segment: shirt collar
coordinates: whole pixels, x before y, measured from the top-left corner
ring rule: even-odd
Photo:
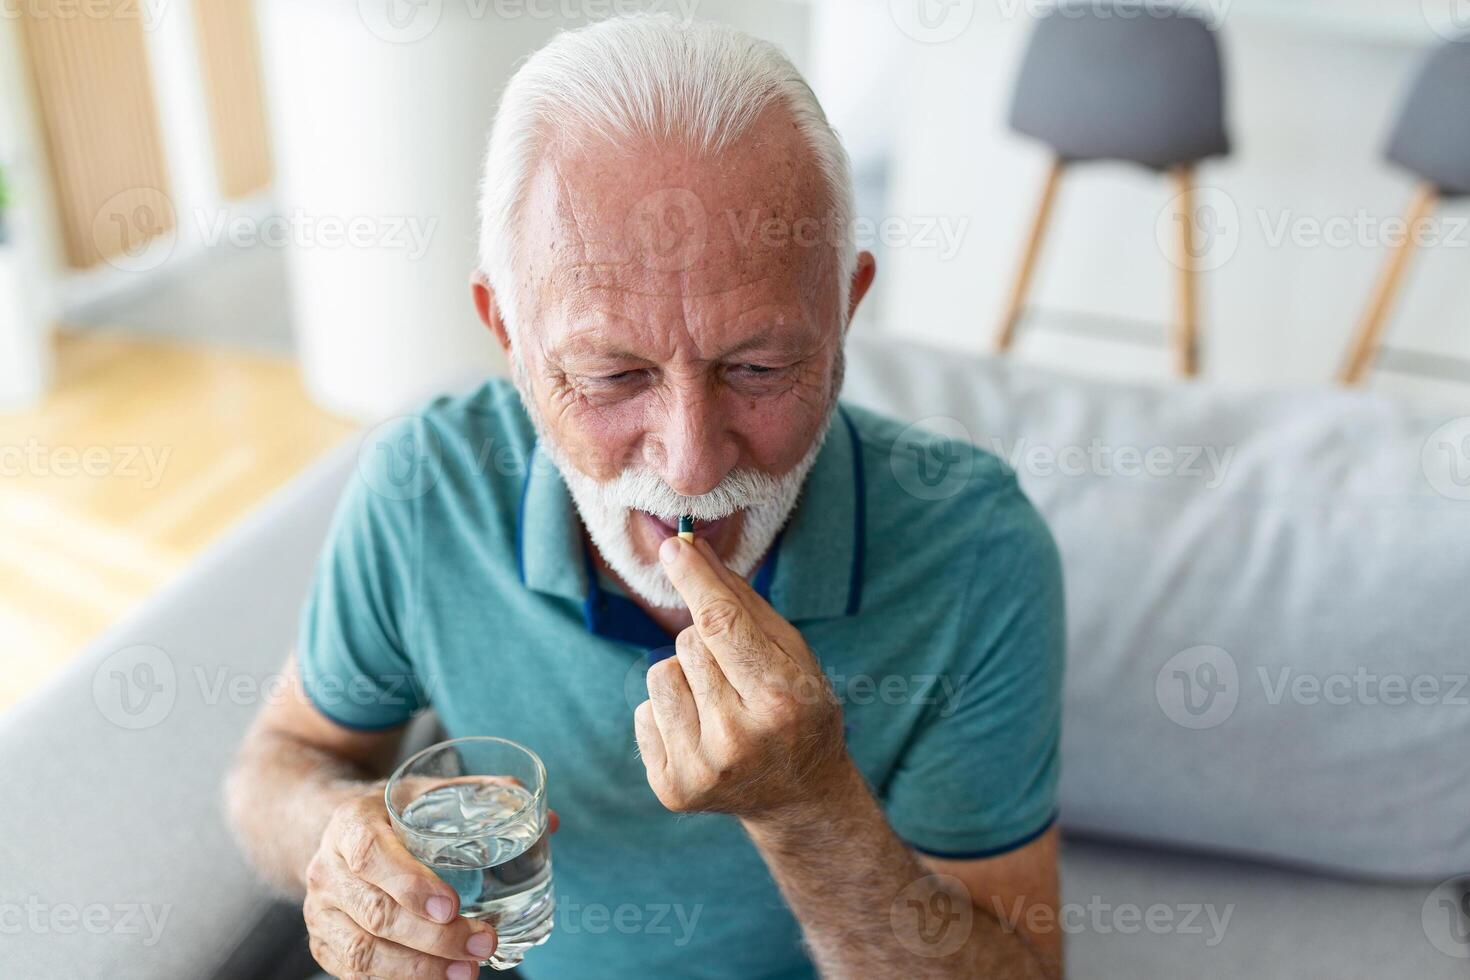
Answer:
[[[846,411],[841,407],[810,471],[797,507],[752,582],[783,617],[793,622],[854,615],[861,602],[866,494],[857,431]],[[583,607],[590,631],[644,645],[655,636],[646,629],[654,624],[634,603],[599,588],[584,543],[581,524],[567,486],[539,440],[531,455],[522,489],[517,530],[517,550],[521,580],[531,590],[568,599]],[[643,617],[631,616],[623,603]],[[654,626],[665,643],[668,636]]]

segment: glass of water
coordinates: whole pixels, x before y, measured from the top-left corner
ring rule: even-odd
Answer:
[[[466,737],[438,743],[410,757],[392,774],[385,792],[387,808],[397,835],[407,850],[459,893],[461,915],[490,922],[496,929],[499,941],[493,956],[480,964],[503,970],[520,963],[529,949],[546,941],[553,929],[554,911],[544,764],[530,749],[511,741],[492,737]]]

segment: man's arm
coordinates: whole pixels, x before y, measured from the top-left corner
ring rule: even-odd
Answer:
[[[1059,978],[1062,940],[1056,929],[1030,932],[1028,922],[1054,923],[1058,897],[1055,829],[1003,856],[974,860],[945,860],[916,854],[895,835],[860,774],[853,770],[829,796],[802,811],[771,819],[745,819],[743,823],[800,923],[812,958],[824,977],[909,976],[920,978]]]
[[[342,804],[375,788],[381,792],[383,777],[401,742],[402,728],[379,733],[347,729],[328,720],[306,698],[294,655],[285,666],[284,696],[277,702],[266,704],[246,736],[226,784],[226,808],[237,837],[259,874],[285,895],[301,898],[306,890],[304,876],[333,812]]]
[[[454,890],[412,857],[396,838],[385,809],[382,778],[401,740],[401,727],[385,733],[355,731],[333,723],[306,698],[294,658],[287,665],[289,696],[266,706],[246,738],[226,785],[226,808],[241,844],[261,874],[285,893],[302,898],[312,954],[323,969],[336,976],[434,977],[467,980],[479,971],[474,963],[491,955],[496,941],[490,925],[458,916],[459,899]]]

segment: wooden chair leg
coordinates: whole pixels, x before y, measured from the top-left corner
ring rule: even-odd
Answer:
[[[1422,182],[1416,189],[1407,210],[1407,231],[1403,238],[1391,247],[1388,258],[1357,329],[1338,379],[1342,385],[1355,386],[1363,383],[1378,356],[1388,314],[1400,289],[1415,246],[1416,229],[1435,209],[1440,195],[1436,186]]]
[[[1025,305],[1050,217],[1058,186],[1065,164],[1060,158],[1055,158],[1050,165],[1025,246],[1006,310],[996,337],[996,349],[1001,352],[1009,350],[1014,342],[1020,321],[1024,313]]]
[[[1175,259],[1176,273],[1176,311],[1172,338],[1174,372],[1183,377],[1195,377],[1198,372],[1198,330],[1194,232],[1194,206],[1193,165],[1182,165],[1171,172],[1175,186],[1176,218],[1179,229]]]

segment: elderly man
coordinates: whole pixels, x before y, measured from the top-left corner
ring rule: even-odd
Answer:
[[[560,35],[523,65],[506,90],[490,141],[483,186],[482,263],[471,285],[478,315],[508,353],[514,379],[437,400],[380,435],[338,508],[288,668],[299,696],[265,708],[229,781],[231,815],[261,872],[303,899],[313,954],[327,971],[344,976],[468,978],[497,941],[490,924],[457,916],[457,893],[403,850],[385,812],[382,778],[411,716],[431,705],[448,736],[497,734],[528,745],[543,757],[560,826],[554,839],[556,930],[520,967],[532,979],[618,977],[800,978],[1048,976],[1060,971],[1054,819],[1064,627],[1058,559],[1047,531],[1000,462],[970,447],[901,439],[905,426],[838,402],[846,326],[875,276],[872,256],[855,252],[847,158],[808,87],[776,48],[725,27],[636,16]],[[675,535],[680,514],[698,519],[695,543]]]

